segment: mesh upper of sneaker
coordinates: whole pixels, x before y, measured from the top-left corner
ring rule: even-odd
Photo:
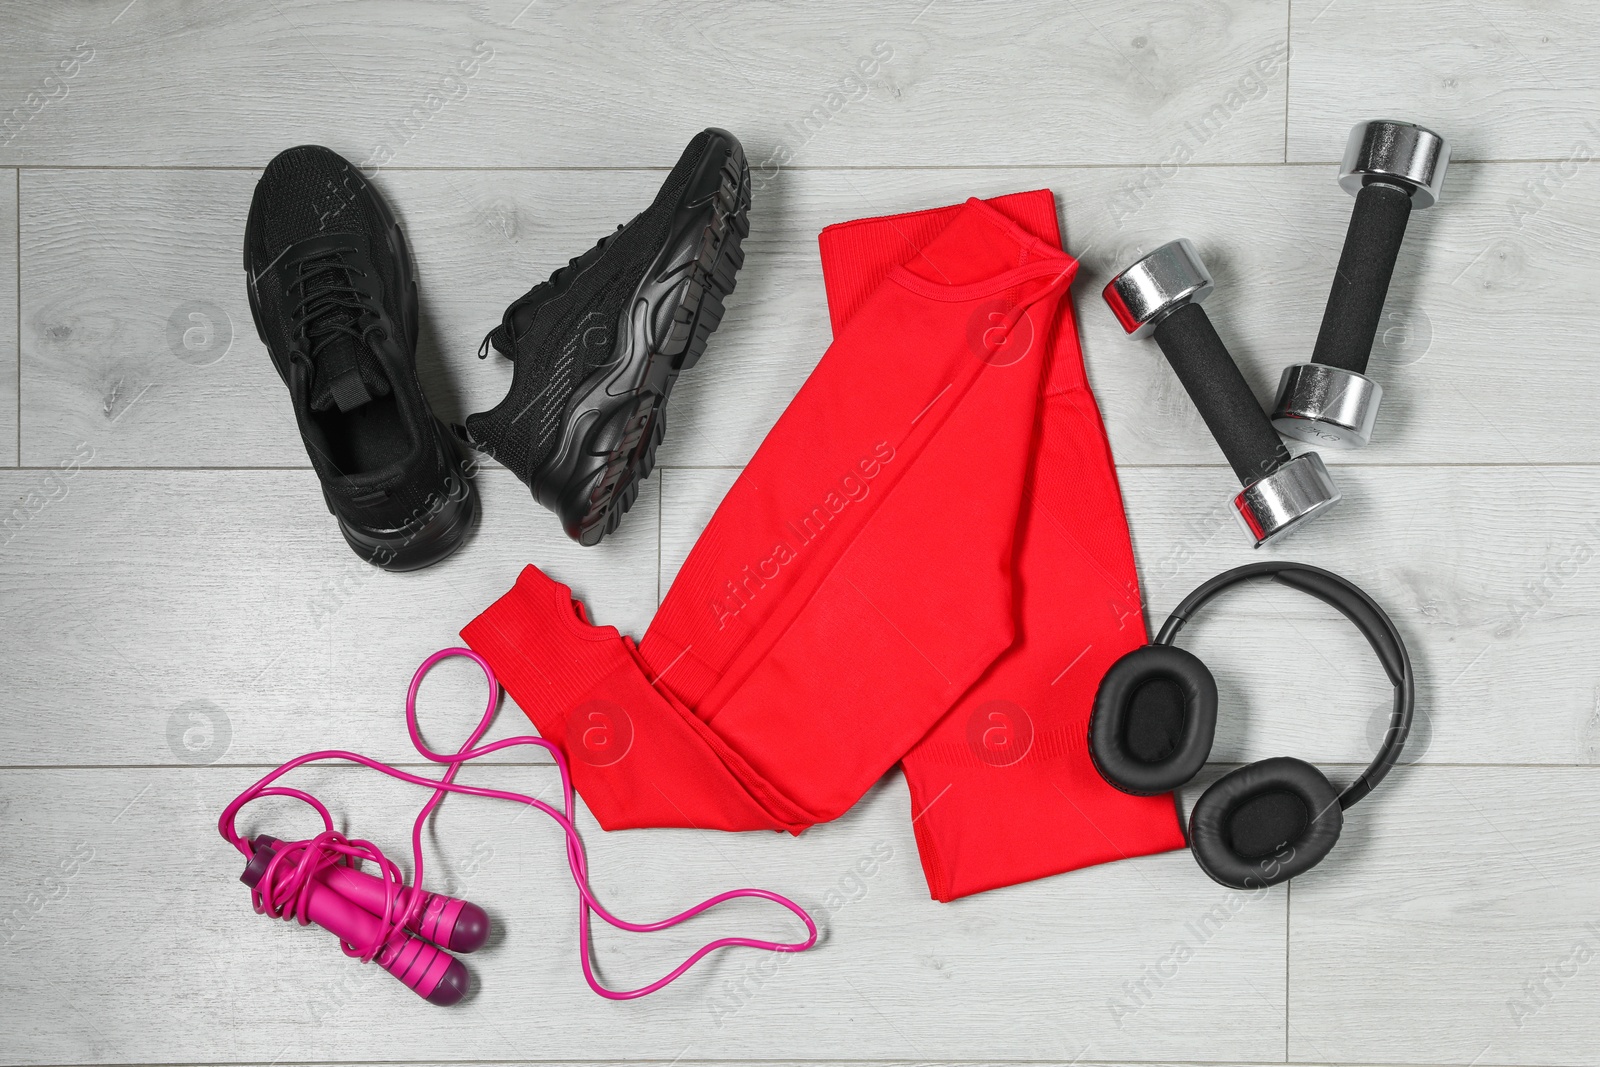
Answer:
[[[490,338],[496,349],[513,358],[513,382],[506,398],[493,409],[469,416],[465,425],[473,446],[498,460],[527,484],[554,446],[563,410],[577,387],[612,356],[618,326],[628,301],[670,234],[675,206],[710,143],[710,133],[702,132],[691,141],[647,210],[513,303]]]

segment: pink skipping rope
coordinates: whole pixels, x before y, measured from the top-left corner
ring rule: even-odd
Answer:
[[[257,798],[277,795],[301,800],[316,810],[326,830],[310,840],[275,843],[273,855],[251,893],[256,912],[308,924],[309,901],[318,890],[318,875],[334,864],[358,865],[364,859],[378,865],[384,885],[385,905],[374,935],[365,945],[341,941],[346,954],[367,962],[378,956],[396,935],[414,921],[427,895],[407,892],[401,869],[369,841],[346,838],[334,830],[331,814],[322,803],[305,791],[271,784],[295,768],[314,762],[341,760],[369,767],[397,779],[434,790],[415,820],[412,833],[414,884],[420,887],[423,876],[421,836],[425,822],[447,793],[460,793],[532,805],[551,817],[565,831],[568,862],[581,899],[579,918],[580,961],[586,981],[596,994],[611,1000],[631,1000],[663,989],[714,950],[740,945],[777,952],[801,952],[817,943],[818,928],[805,910],[781,894],[749,887],[720,893],[672,917],[651,923],[634,923],[615,917],[597,900],[589,884],[587,862],[580,835],[573,822],[574,792],[565,757],[552,742],[528,734],[474,748],[494,719],[501,689],[489,663],[475,651],[460,647],[440,650],[423,661],[411,680],[406,699],[406,724],[416,750],[428,760],[447,766],[439,779],[416,776],[354,752],[335,750],[313,752],[290,760],[260,779],[231,802],[219,817],[218,832],[248,858],[256,857],[252,842],[236,831],[238,811]],[[745,937],[723,937],[702,946],[664,977],[631,991],[608,989],[596,979],[591,958],[589,924],[591,911],[617,929],[642,933],[671,928],[724,901],[753,896],[780,904],[802,920],[809,934],[802,943],[781,943]],[[489,699],[479,724],[454,756],[433,752],[423,741],[417,723],[416,700],[423,679],[436,663],[453,656],[465,656],[480,665],[488,683]],[[454,783],[463,764],[494,752],[520,745],[535,745],[550,752],[562,779],[563,810],[524,794]]]

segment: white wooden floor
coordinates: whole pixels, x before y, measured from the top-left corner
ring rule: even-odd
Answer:
[[[0,1061],[9,1064],[760,1062],[1600,1064],[1600,418],[1600,164],[1600,18],[1586,0],[1124,0],[577,3],[557,0],[10,1],[0,16],[0,364],[0,622]],[[341,958],[328,937],[255,917],[215,815],[264,768],[313,747],[346,747],[413,762],[400,714],[409,671],[534,562],[575,587],[599,618],[639,634],[718,498],[819,357],[830,337],[814,236],[833,221],[1048,185],[1060,200],[1090,372],[1108,422],[1154,622],[1200,579],[1253,557],[1218,510],[1231,474],[1152,346],[1124,344],[1096,295],[1114,265],[1173,235],[1196,239],[1220,282],[1209,309],[1263,398],[1284,364],[1308,357],[1351,203],[1332,180],[1348,125],[1377,115],[1421,121],[1455,142],[1445,201],[1413,219],[1374,368],[1388,397],[1377,443],[1339,461],[1340,510],[1271,553],[1336,568],[1367,588],[1397,617],[1421,674],[1421,723],[1405,767],[1349,817],[1341,845],[1313,875],[1254,897],[1221,891],[1182,853],[1125,861],[940,906],[926,899],[902,780],[892,775],[845,818],[795,839],[651,831],[587,838],[599,891],[623,916],[654,917],[736,883],[771,886],[812,907],[845,885],[819,949],[771,968],[757,953],[725,954],[661,996],[615,1006],[586,991],[573,949],[574,898],[551,826],[489,803],[447,802],[432,837],[434,884],[486,904],[505,934],[471,960],[479,991],[457,1010],[431,1009],[385,976]],[[498,400],[510,371],[473,353],[506,302],[643,205],[689,135],[709,123],[736,131],[760,169],[746,269],[708,356],[679,388],[661,466],[618,536],[593,551],[572,546],[503,469],[483,475],[484,527],[460,555],[419,575],[383,575],[356,561],[333,529],[245,301],[239,245],[253,181],[275,151],[310,140],[381,167],[377,182],[404,220],[422,272],[424,383],[450,419]],[[1382,733],[1387,697],[1369,653],[1334,613],[1281,590],[1239,595],[1185,640],[1217,671],[1226,707],[1214,755],[1223,765],[1291,752],[1351,776]],[[637,983],[716,931],[789,931],[770,910],[742,906],[683,933],[598,939],[606,976]],[[401,850],[418,797],[355,772],[307,775],[354,831]],[[434,736],[457,736],[481,699],[469,669],[449,664],[427,691]],[[550,791],[554,772],[541,765],[483,768],[481,779]],[[893,857],[863,883],[847,873],[876,848]],[[865,86],[852,78],[873,52],[888,56]]]

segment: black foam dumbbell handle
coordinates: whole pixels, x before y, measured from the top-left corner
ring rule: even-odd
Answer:
[[[1313,355],[1313,361],[1364,374],[1382,314],[1394,267],[1402,244],[1412,206],[1409,192],[1389,183],[1366,184],[1357,195],[1339,264],[1330,292]]]
[[[1160,322],[1152,334],[1243,485],[1248,485],[1271,473],[1292,457],[1270,422],[1202,308],[1197,302],[1183,305]]]

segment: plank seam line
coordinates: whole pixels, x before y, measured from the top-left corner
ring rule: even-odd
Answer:
[[[16,454],[15,465],[20,469],[22,465],[22,326],[21,303],[22,274],[21,261],[21,223],[20,200],[21,168],[13,168],[14,179],[16,255],[16,352]]]
[[[1287,164],[1289,160],[1290,100],[1292,80],[1292,0],[1286,0],[1285,51],[1285,92],[1283,148],[1283,163]]]
[[[1138,169],[1165,166],[1166,160],[1130,160],[1113,162],[1054,162],[949,164],[855,165],[837,164],[789,165],[785,170],[812,173],[843,172],[907,172]],[[382,167],[383,173],[503,173],[667,173],[671,168],[642,164],[574,166],[536,165],[509,166],[415,165]],[[193,172],[235,172],[260,175],[260,164],[146,165],[0,163],[16,171]],[[1288,159],[1279,161],[1192,161],[1184,164],[1185,169],[1278,168],[1287,167],[1337,167],[1339,159]],[[1570,164],[1570,157],[1523,157],[1451,157],[1451,166],[1482,164]]]
[[[276,762],[243,762],[200,765],[182,764],[115,763],[105,764],[24,764],[0,765],[0,772],[91,771],[141,770],[146,771],[222,771],[274,769],[282,764]],[[1521,763],[1423,762],[1402,765],[1392,773],[1397,774],[1413,769],[1580,770],[1600,771],[1600,763]],[[1316,760],[1318,768],[1342,769],[1361,769],[1367,767],[1367,762]],[[493,762],[482,766],[510,768],[554,767],[554,762]],[[389,764],[396,767],[419,769],[437,769],[437,764],[425,762],[404,762],[396,760]],[[1243,767],[1254,761],[1238,762],[1209,762],[1204,766],[1214,770]],[[361,768],[343,764],[330,764],[323,769]]]
[[[886,1059],[759,1059],[743,1055],[737,1059],[579,1059],[527,1059],[437,1059],[298,1059],[294,1061],[255,1059],[231,1059],[227,1061],[209,1061],[229,1067],[413,1067],[424,1064],[450,1064],[454,1067],[494,1067],[499,1066],[536,1067],[540,1064],[583,1064],[589,1067],[669,1067],[690,1064],[763,1064],[779,1067],[788,1064],[817,1064],[826,1067],[848,1067],[855,1064],[894,1067],[910,1062],[903,1056]],[[1080,1067],[1218,1067],[1219,1060],[1166,1058],[1160,1059],[1101,1059],[1080,1062]],[[1319,1061],[1293,1061],[1320,1067],[1447,1067],[1471,1067],[1460,1062],[1360,1061]],[[974,1061],[994,1067],[1038,1067],[1048,1061],[986,1057],[980,1061],[964,1059],[918,1059],[917,1064],[948,1064],[952,1067],[969,1067]],[[79,1064],[72,1062],[34,1064],[34,1067],[195,1067],[195,1061],[107,1061],[100,1064]],[[1276,1059],[1232,1059],[1225,1061],[1240,1067],[1277,1067],[1283,1062]],[[1535,1067],[1531,1064],[1500,1064],[1495,1067]]]
[[[1600,460],[1554,460],[1527,462],[1518,461],[1400,462],[1345,461],[1329,465],[1335,470],[1471,470],[1475,469],[1544,470],[1588,470],[1600,467]],[[311,472],[310,465],[283,466],[250,465],[222,466],[182,465],[102,465],[86,464],[79,467],[79,471],[134,472]],[[1117,462],[1117,470],[1227,470],[1226,463]],[[746,465],[657,463],[655,469],[661,471],[694,471],[743,470]],[[24,471],[52,471],[60,468],[52,465],[19,465],[12,469]],[[497,475],[509,472],[497,465],[480,469]]]

